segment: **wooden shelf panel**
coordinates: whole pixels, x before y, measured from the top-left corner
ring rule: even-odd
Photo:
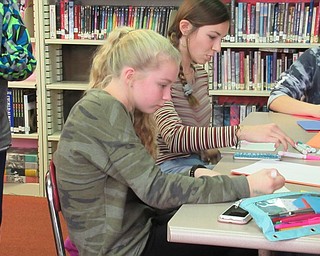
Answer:
[[[209,95],[212,96],[245,96],[254,97],[258,96],[269,97],[270,93],[270,91],[258,91],[240,90],[209,90]]]
[[[36,183],[23,183],[25,184],[17,183],[4,183],[4,194],[17,195],[39,196],[44,196],[44,194],[42,194],[40,188],[40,184]]]

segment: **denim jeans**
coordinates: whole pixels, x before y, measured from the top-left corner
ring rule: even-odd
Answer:
[[[197,165],[203,165],[207,167],[209,169],[213,169],[214,165],[208,163],[201,160],[200,156],[196,154],[193,154],[188,157],[183,157],[171,160],[166,161],[161,164],[160,165],[161,171],[167,173],[183,173],[190,169],[191,169],[192,166]]]

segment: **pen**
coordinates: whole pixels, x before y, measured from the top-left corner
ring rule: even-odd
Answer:
[[[278,154],[280,156],[300,159],[311,160],[320,160],[320,156],[311,155],[307,155],[296,153],[281,151],[279,151]]]
[[[284,229],[286,228],[299,227],[311,225],[318,224],[320,224],[320,217],[314,217],[314,218],[298,221],[287,223],[282,223],[274,225],[274,228],[278,230]]]
[[[291,211],[276,213],[278,214],[270,214],[269,217],[273,219],[276,218],[287,217],[299,214],[314,213],[315,213],[313,209],[311,208],[302,208],[304,209],[299,209]]]

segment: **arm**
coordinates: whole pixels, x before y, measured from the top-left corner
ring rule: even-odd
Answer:
[[[274,111],[281,112],[287,114],[291,114],[302,115],[318,117],[320,118],[320,105],[317,105],[298,100],[290,97],[286,95],[282,95],[284,96],[280,96],[275,99],[270,103],[269,108]]]
[[[32,53],[32,46],[28,32],[24,24],[20,15],[19,10],[15,1],[11,1],[13,2],[8,4],[3,4],[3,9],[0,2],[0,10],[4,12],[0,14],[3,15],[2,38],[2,53],[0,57],[0,76],[7,80],[24,80],[32,74],[36,67],[36,61]]]
[[[275,87],[272,91],[268,100],[268,106],[271,110],[289,114],[320,116],[320,107],[313,104],[320,104],[319,88],[320,89],[319,81],[320,77],[320,47],[315,47],[307,50],[292,64],[288,70],[282,73]]]
[[[176,111],[172,102],[166,102],[164,106],[155,112],[155,118],[159,132],[161,136],[169,148],[173,152],[196,152],[212,148],[229,147],[235,145],[237,139],[235,135],[236,126],[212,127],[195,127],[187,126],[183,125],[181,119]]]

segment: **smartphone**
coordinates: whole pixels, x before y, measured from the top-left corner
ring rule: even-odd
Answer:
[[[252,218],[250,214],[245,210],[235,205],[231,205],[228,209],[226,209],[223,213],[219,215],[218,220],[219,222],[223,222],[239,224],[245,224],[249,222]]]

